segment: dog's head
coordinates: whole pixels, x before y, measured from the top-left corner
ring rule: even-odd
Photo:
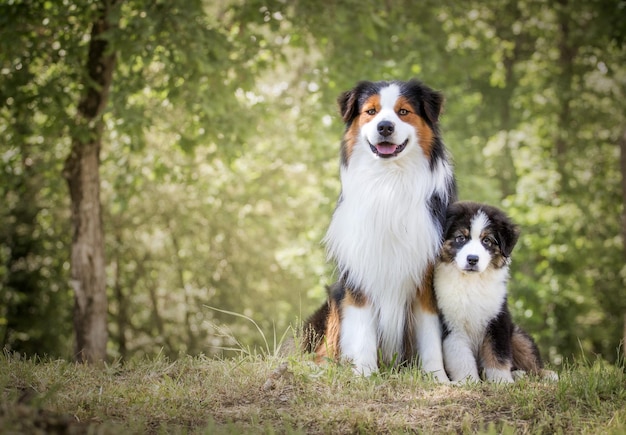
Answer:
[[[361,82],[354,88],[342,94],[338,100],[341,115],[346,125],[346,129],[342,146],[342,164],[347,166],[350,159],[355,152],[371,154],[375,159],[396,159],[415,151],[419,146],[424,156],[430,159],[435,147],[434,141],[438,138],[438,119],[442,108],[443,98],[441,94],[415,80],[405,82],[398,81],[384,82]]]
[[[519,237],[520,230],[503,211],[492,206],[470,202],[457,202],[448,207],[446,218],[445,238],[440,258],[444,262],[455,264],[459,270],[469,273],[481,273],[490,268],[501,268],[509,265],[511,253]]]

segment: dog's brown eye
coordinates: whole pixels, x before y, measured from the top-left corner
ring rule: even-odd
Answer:
[[[398,113],[400,116],[404,116],[408,114],[410,112],[406,109],[400,109],[398,112]]]
[[[492,247],[496,243],[494,239],[492,237],[486,236],[488,237],[483,238],[482,243],[487,247]]]
[[[457,235],[454,240],[455,240],[456,243],[464,243],[466,239],[464,235]]]
[[[376,109],[372,109],[374,108],[366,110],[366,112],[367,114],[372,116],[376,114]]]

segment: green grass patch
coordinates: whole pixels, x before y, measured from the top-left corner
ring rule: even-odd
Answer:
[[[368,378],[354,376],[349,367],[335,364],[316,366],[305,356],[262,356],[250,354],[231,359],[210,359],[202,357],[185,357],[172,361],[162,358],[94,367],[63,361],[24,359],[12,354],[0,355],[0,433],[29,433],[38,432],[118,434],[123,433],[195,433],[220,434],[253,433],[455,433],[513,434],[526,433],[593,433],[616,434],[626,432],[626,378],[622,362],[617,366],[600,361],[574,363],[563,369],[558,382],[548,382],[533,378],[525,378],[512,385],[479,384],[459,386],[439,385],[412,368],[388,370]]]

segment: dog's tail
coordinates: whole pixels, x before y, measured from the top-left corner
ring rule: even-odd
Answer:
[[[302,347],[306,353],[315,352],[318,346],[323,339],[326,331],[327,322],[330,310],[330,301],[327,300],[306,320],[303,326]]]
[[[333,303],[333,299],[343,298],[343,286],[341,281],[337,281],[331,286],[326,286],[327,298],[321,306],[304,322],[303,329],[302,349],[306,352],[316,352],[320,344],[325,340],[329,321],[331,314]]]
[[[513,371],[520,370],[547,379],[554,380],[558,380],[558,375],[553,371],[544,369],[544,365],[538,348],[535,342],[530,335],[520,328],[516,324],[513,331],[512,339]]]

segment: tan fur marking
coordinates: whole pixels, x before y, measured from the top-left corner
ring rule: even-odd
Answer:
[[[336,359],[340,353],[339,344],[339,339],[340,323],[341,321],[339,309],[334,300],[330,300],[330,311],[328,316],[326,329],[324,337],[319,344],[316,350],[316,363],[320,364],[327,359]]]
[[[534,346],[526,336],[515,332],[512,337],[513,365],[517,368],[535,374],[539,374],[542,368],[540,363],[537,359],[534,352]]]
[[[489,336],[485,336],[480,351],[480,362],[483,369],[487,368],[501,370],[512,370],[512,361],[508,361],[500,362],[497,356],[493,350],[493,344],[491,339]]]
[[[430,313],[437,314],[438,312],[437,304],[434,292],[433,284],[434,268],[434,264],[431,263],[427,268],[423,280],[421,284],[417,289],[417,303],[421,304],[423,310]]]
[[[343,138],[344,156],[347,162],[350,160],[353,150],[359,139],[359,135],[362,127],[373,119],[375,115],[370,115],[366,112],[371,109],[375,109],[377,113],[380,109],[380,95],[373,95],[365,101],[357,118],[354,119],[349,127],[346,131]]]
[[[366,296],[360,292],[355,292],[349,288],[346,288],[346,293],[344,298],[342,302],[342,307],[348,305],[349,305],[361,308],[361,307],[365,306],[368,301]]]
[[[405,122],[413,125],[417,133],[419,144],[422,149],[425,156],[429,158],[432,150],[433,132],[424,119],[419,116],[415,111],[415,109],[406,98],[401,96],[398,99],[394,108],[399,117]],[[403,116],[398,113],[402,109],[406,109],[409,113]]]
[[[455,251],[453,245],[453,240],[451,239],[447,239],[449,240],[445,240],[440,253],[440,257],[441,261],[448,263],[452,263],[454,260],[455,255]]]
[[[364,103],[362,107],[361,111],[359,115],[359,128],[360,128],[367,123],[373,119],[377,115],[370,115],[366,112],[371,109],[375,109],[377,114],[379,112],[381,107],[380,102],[380,95],[376,94],[369,97]]]
[[[417,119],[417,128],[419,143],[426,157],[430,159],[431,151],[432,153],[433,132],[423,119],[419,116],[415,116]]]
[[[494,251],[491,262],[497,268],[501,268],[506,265],[507,259],[502,253],[497,243],[493,247]],[[491,230],[488,229],[481,232],[480,237],[481,240],[490,235],[493,239],[498,240],[497,234],[496,234]]]
[[[357,141],[360,128],[355,119],[352,123],[344,135],[344,142],[343,146],[345,147],[345,157],[348,162],[351,157],[354,147]]]

